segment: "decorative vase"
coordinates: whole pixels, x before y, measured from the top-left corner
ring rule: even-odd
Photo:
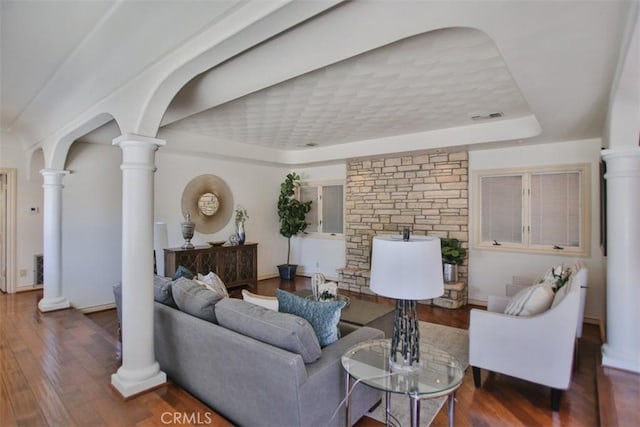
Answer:
[[[195,228],[195,224],[190,221],[190,215],[188,212],[186,216],[186,221],[181,223],[181,229],[183,237],[186,240],[182,246],[183,249],[193,249],[194,245],[190,242],[193,237]]]
[[[237,229],[236,232],[238,239],[238,244],[242,245],[243,244],[245,243],[245,237],[244,222],[238,222],[236,226]]]
[[[443,277],[445,282],[457,282],[458,280],[458,269],[456,264],[450,264],[444,263],[443,266]]]
[[[319,291],[320,285],[326,281],[324,275],[321,273],[314,273],[312,276],[311,286],[314,299],[318,299],[320,293]]]

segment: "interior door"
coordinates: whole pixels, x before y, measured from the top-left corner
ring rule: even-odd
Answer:
[[[7,214],[7,178],[6,174],[0,174],[0,291],[5,292],[7,291],[7,282],[6,278],[7,274],[6,269],[6,232],[7,228],[6,224]]]

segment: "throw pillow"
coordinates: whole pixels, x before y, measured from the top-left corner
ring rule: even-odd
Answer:
[[[543,283],[528,287],[515,294],[508,304],[504,312],[505,314],[517,316],[531,316],[546,311],[552,303],[554,296],[554,292],[550,285]]]
[[[278,312],[237,299],[227,298],[219,302],[215,308],[216,316],[220,325],[228,329],[268,344],[300,355],[305,363],[315,362],[321,355],[321,348],[315,333],[309,322],[297,316]]]
[[[208,287],[215,292],[221,293],[225,295],[225,296],[229,296],[228,291],[223,281],[214,272],[210,271],[207,275],[203,275],[198,272],[197,279],[202,282]]]
[[[242,290],[243,300],[250,303],[273,310],[278,312],[278,301],[277,297],[273,297],[254,294],[246,290]]]
[[[184,277],[188,279],[193,279],[194,275],[190,270],[185,267],[181,265],[177,268],[177,269],[172,278],[174,281],[182,277]]]
[[[172,283],[172,291],[174,299],[179,309],[184,312],[207,321],[216,323],[216,319],[214,307],[224,296],[216,293],[207,288],[207,287],[196,282],[185,278],[180,278]]]
[[[154,278],[154,300],[160,303],[173,307],[177,307],[175,302],[173,298],[171,286],[173,281],[169,278],[155,275]]]
[[[288,292],[277,289],[277,297],[279,305],[279,311],[296,315],[306,319],[312,326],[317,336],[321,347],[331,344],[339,339],[339,335],[338,322],[339,322],[342,308],[346,305],[346,301],[311,301]]]

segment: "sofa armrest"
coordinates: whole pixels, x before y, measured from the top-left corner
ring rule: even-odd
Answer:
[[[341,357],[348,349],[362,341],[373,339],[384,339],[384,333],[380,330],[368,327],[360,327],[330,345],[323,348],[321,357],[315,362],[311,364],[307,364],[307,374],[310,378],[315,373],[322,370],[327,365],[334,364],[336,361],[341,364]]]
[[[571,292],[557,306],[537,315],[526,317],[511,316],[482,310],[472,309],[470,313],[469,342],[469,362],[471,366],[482,368],[520,378],[559,389],[566,389],[570,382],[577,314],[579,293]]]
[[[305,414],[305,425],[312,426],[339,426],[344,425],[346,415],[344,403],[346,384],[346,374],[342,366],[342,355],[350,348],[360,342],[372,339],[383,339],[384,335],[383,331],[368,327],[360,327],[339,340],[323,349],[321,358],[315,362],[307,365],[307,381],[302,385],[300,398],[301,412]],[[352,425],[382,398],[381,392],[362,384],[358,384],[351,395]],[[334,417],[329,418],[335,410]]]

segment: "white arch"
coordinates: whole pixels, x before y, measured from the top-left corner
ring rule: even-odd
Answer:
[[[170,103],[175,96],[191,79],[242,52],[288,29],[293,26],[344,1],[345,0],[333,0],[322,2],[308,2],[300,3],[283,0],[277,2],[259,2],[251,3],[239,10],[223,23],[211,27],[195,38],[184,48],[167,58],[170,64],[176,64],[160,79],[155,87],[148,95],[144,102],[133,131],[139,135],[156,136],[164,115]]]
[[[64,170],[69,149],[75,140],[92,131],[112,120],[119,124],[118,120],[114,115],[105,112],[97,115],[58,138],[50,144],[46,144],[44,149],[45,155],[45,167],[60,170]]]

